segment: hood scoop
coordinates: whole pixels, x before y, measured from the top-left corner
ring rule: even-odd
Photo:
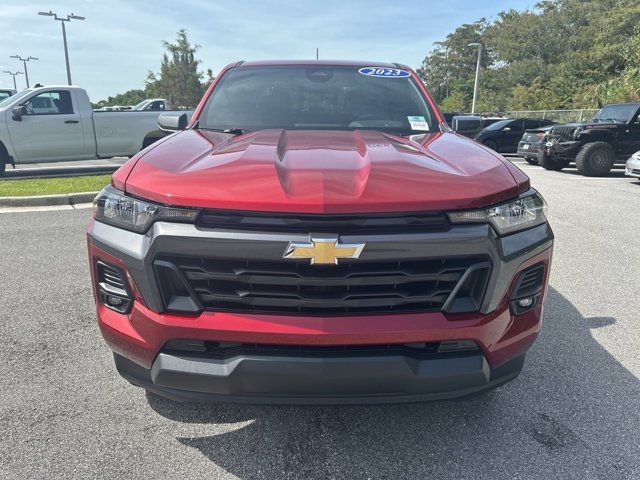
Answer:
[[[358,130],[353,131],[336,140],[335,133],[314,132],[312,136],[304,131],[292,131],[282,130],[277,143],[275,165],[279,181],[287,196],[304,197],[315,197],[319,193],[337,198],[359,198],[365,190],[371,169],[371,162],[367,146]],[[327,143],[331,143],[331,152],[327,150]]]

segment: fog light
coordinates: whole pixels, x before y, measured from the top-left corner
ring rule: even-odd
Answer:
[[[524,298],[517,301],[518,306],[523,308],[527,308],[533,305],[534,301],[535,300],[531,297],[527,298]]]
[[[130,293],[124,271],[114,265],[101,261],[97,261],[96,266],[96,276],[99,299],[101,303],[110,309],[122,313],[128,313],[132,304],[132,297]]]
[[[116,307],[121,306],[124,302],[125,301],[121,298],[116,296],[111,295],[107,297],[107,301],[110,305]]]

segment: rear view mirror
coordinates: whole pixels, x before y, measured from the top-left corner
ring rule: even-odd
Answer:
[[[12,110],[12,119],[15,121],[22,121],[22,116],[26,115],[26,107],[24,106],[17,106],[19,107],[14,107]]]
[[[185,130],[188,125],[188,118],[186,113],[178,114],[173,113],[169,114],[161,114],[158,118],[158,129],[165,131],[178,131]]]
[[[464,135],[468,135],[476,133],[482,130],[482,122],[481,117],[477,116],[454,116],[452,120],[452,129],[456,132]]]

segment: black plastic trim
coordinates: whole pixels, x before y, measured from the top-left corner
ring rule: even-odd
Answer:
[[[372,404],[397,403],[465,398],[499,386],[517,377],[522,369],[525,358],[524,354],[492,369],[481,353],[423,361],[401,357],[367,357],[355,359],[309,359],[305,358],[249,356],[225,361],[188,358],[160,353],[150,371],[124,357],[114,353],[115,363],[120,374],[130,382],[172,400],[227,403],[264,404]]]

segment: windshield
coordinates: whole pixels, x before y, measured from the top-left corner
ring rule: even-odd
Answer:
[[[14,101],[24,97],[32,92],[30,91],[32,90],[24,90],[10,97],[6,98],[5,98],[1,101],[0,102],[0,109],[4,108]]]
[[[631,120],[634,114],[638,109],[638,104],[622,104],[618,105],[607,105],[600,110],[593,119],[594,122],[600,122],[611,121],[628,123]]]
[[[509,119],[505,120],[501,120],[494,123],[493,123],[485,128],[485,130],[499,130],[509,125],[513,120],[514,119]]]
[[[422,133],[435,130],[437,124],[425,99],[411,77],[378,77],[360,73],[357,66],[259,66],[233,69],[224,74],[208,99],[199,118],[198,128],[220,130],[235,129],[250,131],[262,129],[312,129],[335,130],[372,129],[399,134]]]
[[[145,99],[131,108],[131,110],[137,110],[141,109],[147,104],[151,101],[147,99]]]

